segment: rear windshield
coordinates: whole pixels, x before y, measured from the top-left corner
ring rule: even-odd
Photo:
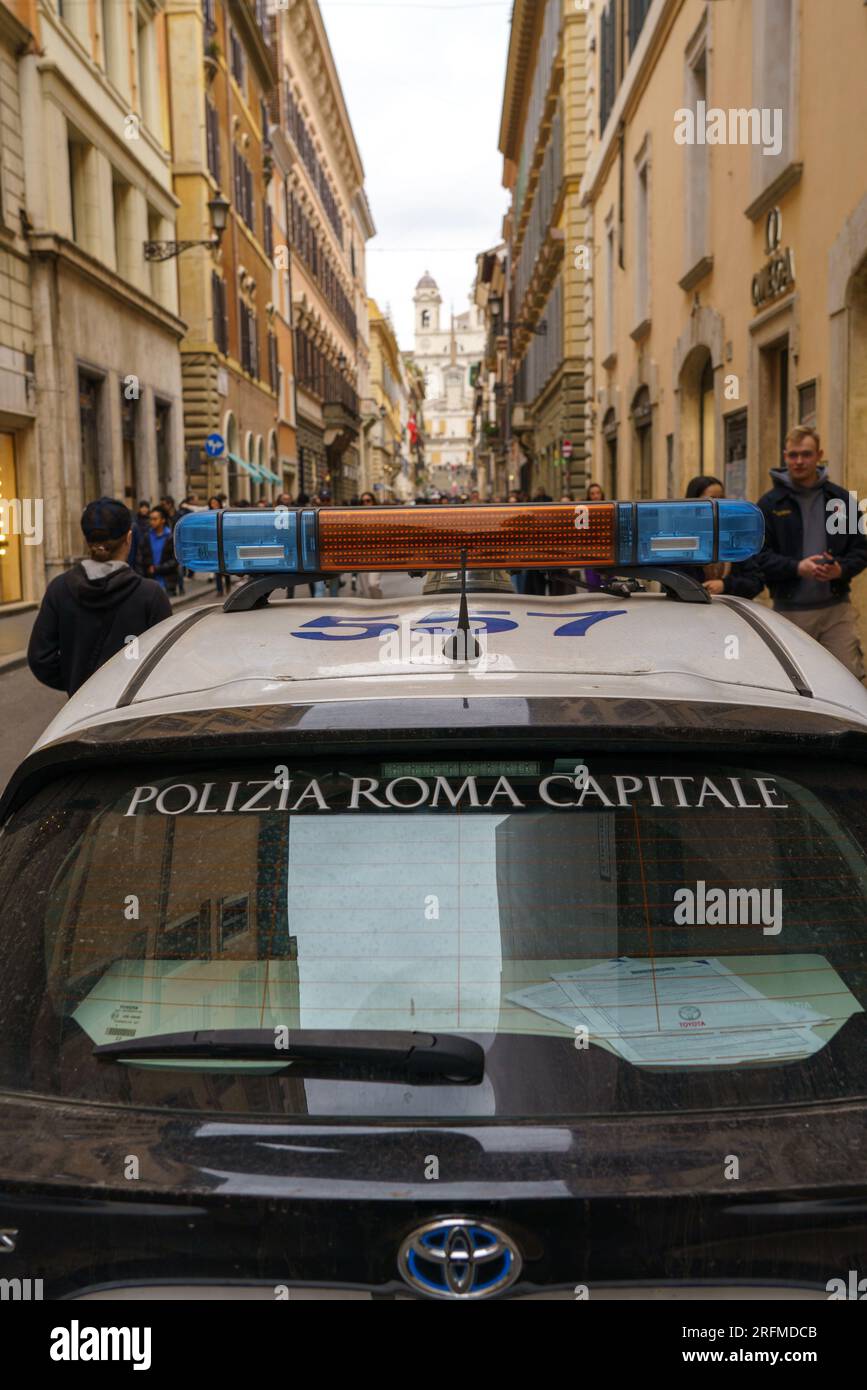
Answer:
[[[190,765],[156,773],[100,772],[54,782],[10,819],[0,841],[0,1087],[121,1104],[288,1116],[510,1117],[809,1103],[865,1093],[867,858],[863,772],[827,761],[730,763],[565,752],[555,758]],[[484,1078],[476,1082],[397,1083],[373,1074],[345,1077],[307,1064],[180,1058],[100,1061],[94,1046],[173,1032],[237,1029],[340,1031],[349,1043],[360,1033],[398,1030],[472,1037],[485,1048]]]

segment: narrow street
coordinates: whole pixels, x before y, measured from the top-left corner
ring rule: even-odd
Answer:
[[[17,765],[66,702],[65,695],[40,684],[25,665],[0,673],[0,696],[8,713],[0,732],[0,788],[5,785]],[[421,591],[421,581],[402,574],[386,575],[382,578],[383,598],[407,596]],[[181,611],[214,602],[213,586],[208,586],[208,591],[203,593],[191,604],[185,604]],[[340,592],[342,600],[352,596],[348,587]],[[188,587],[200,588],[203,582],[194,580]]]
[[[829,1301],[867,1301],[867,92],[866,0],[0,0],[0,853],[0,1301],[32,1304],[10,1346],[27,1371],[87,1360],[222,1383],[269,1373],[306,1302],[571,1301],[584,1347],[620,1379],[701,1363],[814,1363],[827,1381],[858,1362],[857,1321]],[[232,1334],[214,1335],[195,1303],[232,1301]]]

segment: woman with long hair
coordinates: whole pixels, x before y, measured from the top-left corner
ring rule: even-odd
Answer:
[[[700,581],[708,594],[724,594],[754,599],[764,587],[764,580],[755,558],[740,562],[716,562],[698,569],[688,571]],[[725,498],[725,491],[723,481],[712,475],[697,475],[691,479],[687,485],[685,497],[690,500],[708,500]]]

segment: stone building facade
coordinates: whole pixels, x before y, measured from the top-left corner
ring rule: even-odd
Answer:
[[[506,425],[507,486],[531,496],[540,490],[555,498],[565,490],[580,496],[590,475],[586,444],[586,366],[591,347],[586,258],[582,252],[588,216],[579,196],[587,149],[587,93],[590,71],[586,12],[572,0],[515,0],[500,128],[500,148],[504,161],[504,182],[512,197],[504,228],[508,254],[505,296],[497,303],[488,303],[494,336],[503,338],[509,369],[504,387],[510,415]]]
[[[164,4],[118,0],[110,6],[91,0],[31,0],[15,8],[34,38],[18,59],[21,119],[26,141],[25,178],[26,218],[34,330],[33,351],[39,450],[31,481],[45,500],[44,579],[49,579],[76,560],[83,546],[78,521],[85,502],[106,493],[130,501],[183,492],[183,424],[179,343],[182,333],[174,266],[148,263],[143,252],[146,239],[174,236],[177,204],[172,189],[169,142]]]
[[[588,0],[587,20],[596,47],[586,113],[591,145],[582,187],[592,264],[593,369],[590,445],[595,473],[608,489],[624,496],[680,496],[693,474],[717,474],[730,495],[755,499],[769,486],[768,469],[780,465],[785,431],[796,422],[812,423],[819,429],[832,477],[863,495],[867,489],[867,109],[867,11],[863,5],[817,6],[797,0],[732,0],[724,6],[699,0]]]
[[[317,0],[289,0],[275,11],[278,40],[278,81],[276,114],[293,158],[286,186],[291,267],[298,452],[297,485],[307,495],[328,493],[335,501],[348,501],[362,489],[363,453],[361,396],[368,371],[365,247],[375,231],[364,191],[364,171]]]

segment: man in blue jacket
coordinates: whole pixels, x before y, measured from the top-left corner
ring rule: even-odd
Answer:
[[[849,600],[850,581],[867,566],[867,538],[857,531],[840,533],[828,522],[839,510],[833,499],[850,500],[846,490],[829,481],[818,434],[811,427],[797,426],[790,431],[785,442],[785,468],[770,470],[774,486],[757,503],[765,516],[765,544],[758,561],[775,608],[836,656],[859,679],[864,681],[865,671],[854,610]]]

